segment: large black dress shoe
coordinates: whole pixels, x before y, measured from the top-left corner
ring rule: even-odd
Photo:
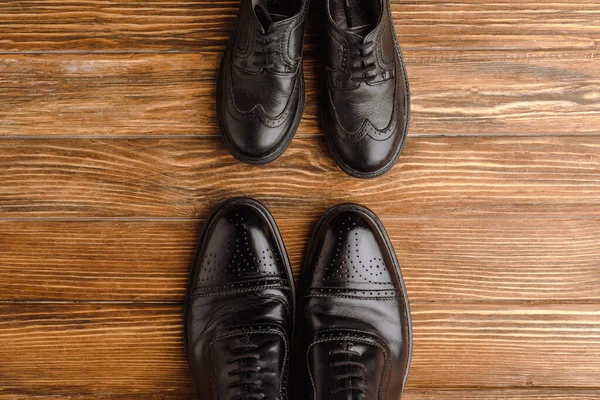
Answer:
[[[287,398],[287,381],[291,340],[294,322],[294,287],[292,273],[285,249],[273,218],[264,206],[252,199],[233,199],[222,204],[213,214],[207,223],[198,248],[193,266],[184,309],[185,339],[187,357],[200,399],[226,399],[230,400],[263,399],[273,399],[282,400]]]
[[[326,0],[327,28],[327,61],[326,88],[323,94],[324,100],[323,118],[330,150],[338,164],[346,173],[359,178],[374,178],[382,175],[392,168],[400,156],[407,134],[409,118],[409,90],[406,72],[394,29],[389,0]]]
[[[305,89],[302,62],[302,47],[306,17],[308,10],[308,0],[242,0],[233,34],[229,41],[222,61],[218,84],[217,109],[223,141],[236,158],[249,164],[266,164],[280,157],[289,145],[299,126],[304,106]]]
[[[301,319],[310,393],[315,400],[346,400],[350,399],[373,400],[398,400],[404,388],[408,374],[412,349],[412,333],[408,300],[397,260],[388,237],[380,221],[369,209],[355,205],[341,205],[330,210],[321,218],[312,236],[303,273]]]

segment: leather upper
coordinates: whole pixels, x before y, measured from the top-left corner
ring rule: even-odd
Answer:
[[[239,14],[233,34],[227,46],[223,60],[219,80],[218,109],[223,138],[234,155],[244,161],[259,163],[271,161],[283,151],[297,130],[303,108],[304,98],[304,85],[302,67],[302,48],[306,16],[308,9],[308,1],[290,0],[286,8],[296,13],[291,16],[278,18],[272,11],[268,0],[242,0]]]
[[[343,400],[360,399],[396,400],[400,398],[406,379],[410,361],[411,341],[410,314],[398,264],[386,234],[377,217],[364,207],[353,205],[342,205],[331,210],[321,219],[313,235],[303,274],[302,303],[302,328],[310,391],[313,399]]]
[[[293,331],[294,305],[293,279],[286,253],[273,220],[267,210],[258,202],[248,199],[236,199],[224,203],[213,215],[207,225],[197,253],[193,275],[186,303],[186,339],[187,355],[200,398],[237,400],[250,399],[285,399],[290,355],[290,344]]]
[[[329,143],[337,161],[344,170],[352,175],[363,178],[379,176],[393,166],[404,142],[407,131],[409,99],[407,78],[399,49],[396,40],[389,0],[353,0],[357,8],[346,9],[342,0],[327,0],[327,67],[324,112]],[[364,9],[370,9],[372,15],[355,15],[354,20],[367,22],[372,19],[372,25],[351,26],[353,16],[347,13],[365,13]]]

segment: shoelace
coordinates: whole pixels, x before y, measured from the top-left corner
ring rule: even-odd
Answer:
[[[229,384],[229,388],[244,386],[255,389],[239,395],[234,396],[229,400],[239,400],[254,399],[261,400],[266,396],[260,392],[262,385],[262,381],[258,379],[258,375],[261,371],[260,367],[249,367],[244,365],[243,361],[260,359],[260,354],[255,351],[258,347],[256,344],[240,344],[232,347],[231,351],[233,355],[227,360],[228,364],[232,364],[239,363],[239,367],[229,372],[229,377],[234,377],[239,376],[240,378]],[[257,378],[250,378],[253,374]]]
[[[275,37],[276,32],[272,32],[257,30],[256,40],[260,49],[254,52],[255,56],[261,59],[260,61],[254,61],[253,64],[263,68],[269,69],[275,66],[272,56],[279,53],[273,44],[277,42]],[[260,10],[267,23],[269,27],[274,21],[268,10],[262,5],[255,6]]]
[[[352,68],[353,72],[351,79],[356,82],[362,82],[366,83],[371,81],[376,78],[377,74],[370,74],[370,72],[376,69],[376,64],[374,58],[375,48],[373,40],[363,43],[356,44],[356,51],[353,56]]]
[[[339,350],[334,350],[329,353],[332,356],[341,356],[342,360],[330,362],[330,367],[336,369],[343,369],[344,373],[333,374],[332,377],[334,381],[334,387],[331,392],[333,395],[341,392],[357,392],[366,393],[367,389],[365,382],[366,367],[359,361],[353,361],[353,359],[359,358],[362,354],[351,350],[352,345],[350,344]]]

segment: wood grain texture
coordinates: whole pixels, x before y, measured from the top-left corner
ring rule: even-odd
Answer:
[[[279,161],[262,168],[237,163],[220,144],[215,117],[215,80],[221,55],[239,5],[239,0],[164,0],[159,2],[107,0],[49,1],[30,0],[0,3],[0,400],[43,399],[197,399],[183,354],[181,306],[191,259],[203,222],[213,207],[228,197],[250,195],[266,203],[278,221],[297,275],[311,227],[328,207],[351,200],[371,207],[385,223],[401,262],[412,306],[416,343],[406,400],[600,400],[600,19],[600,3],[595,0],[413,0],[393,0],[393,17],[407,63],[412,92],[412,116],[409,140],[399,164],[385,177],[372,181],[353,180],[340,171],[327,153],[318,119],[323,49],[322,1],[313,1],[305,47],[307,106],[297,139]]]
[[[600,219],[577,219],[461,218],[443,219],[395,218],[384,214],[383,219],[401,263],[411,302],[577,301],[582,302],[600,301]],[[204,221],[0,221],[0,297],[1,301],[182,301],[195,247]],[[275,214],[294,270],[298,277],[306,243],[315,220],[309,219],[288,219],[284,210]]]
[[[492,305],[472,304],[417,304],[411,310],[413,317],[414,349],[410,383],[415,386],[445,387],[512,386],[597,387],[600,368],[600,331],[599,327],[600,309],[597,305],[583,308],[579,305],[526,305],[496,304]],[[586,360],[590,355],[597,361]]]
[[[4,28],[0,42],[0,51],[10,52],[35,51],[192,51],[211,49],[220,52],[226,41],[239,5],[239,1],[227,0],[212,1],[170,0],[150,3],[138,0],[125,2],[113,0],[106,1],[89,0],[74,2],[54,2],[26,1],[2,3],[0,7],[0,25]],[[443,0],[417,1],[398,0],[393,2],[393,15],[401,44],[406,48],[422,48],[444,50],[456,48],[473,49],[597,49],[600,27],[597,16],[600,6],[595,0],[537,1],[533,4],[526,0],[464,0],[449,2]],[[309,41],[317,42],[322,26],[319,18],[313,18],[314,28],[309,31]],[[322,15],[323,2],[313,2],[314,17]]]
[[[206,217],[211,207],[229,197],[252,195],[263,201],[275,212],[284,210],[291,215],[318,215],[330,206],[343,202],[364,203],[382,216],[437,216],[518,214],[522,216],[543,215],[600,216],[600,141],[596,137],[510,138],[417,138],[409,140],[399,164],[383,179],[367,181],[353,179],[341,172],[330,158],[322,141],[317,138],[297,138],[280,161],[259,168],[241,164],[229,155],[218,139],[68,140],[0,140],[0,218],[42,217]]]
[[[138,398],[155,391],[192,391],[182,344],[181,305],[78,305],[13,304],[0,306],[0,345],[4,349],[0,364],[0,384],[5,392],[18,391],[22,393],[85,393],[97,395],[112,393],[129,393]],[[537,305],[417,304],[412,307],[414,326],[414,354],[408,386],[411,390],[429,386],[439,389],[462,389],[466,386],[500,388],[561,387],[597,389],[600,360],[600,310],[591,308],[584,310],[579,305]]]
[[[67,136],[218,135],[215,107],[217,69],[222,54],[202,52],[198,54],[44,55],[0,55],[0,121],[0,136]],[[512,52],[411,51],[405,53],[412,91],[411,136],[444,135],[567,135],[600,133],[598,122],[600,115],[600,52]],[[320,64],[313,56],[306,59],[307,105],[298,135],[322,135],[323,131],[319,122]]]

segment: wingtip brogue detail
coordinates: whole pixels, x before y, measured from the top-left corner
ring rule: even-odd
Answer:
[[[379,219],[369,210],[361,206],[348,204],[335,207],[327,212],[318,223],[311,238],[304,268],[301,292],[302,300],[302,330],[307,359],[308,375],[312,383],[312,398],[316,400],[328,398],[333,400],[366,399],[397,400],[401,396],[408,374],[412,345],[412,334],[408,300],[397,260],[389,239]]]
[[[287,2],[270,2],[266,0],[243,0],[233,34],[227,46],[220,69],[217,90],[217,112],[223,141],[234,156],[244,162],[252,164],[265,164],[273,161],[283,154],[298,129],[304,107],[305,90],[302,63],[302,47],[305,22],[309,3],[304,0],[295,0]]]
[[[410,104],[408,82],[406,71],[393,26],[389,1],[374,2],[369,0],[355,0],[344,2],[337,0],[327,0],[328,47],[327,74],[327,95],[324,102],[323,119],[330,150],[341,169],[352,176],[360,178],[373,178],[381,176],[390,170],[399,158],[407,135]],[[372,5],[379,4],[379,8]]]
[[[285,399],[289,361],[289,350],[294,327],[295,301],[293,277],[286,251],[274,220],[266,208],[255,200],[241,198],[227,201],[216,209],[206,224],[193,264],[184,307],[186,353],[200,397],[210,399],[217,397],[238,400],[263,399]]]
[[[324,111],[324,123],[327,134],[327,141],[332,154],[337,163],[342,170],[352,176],[363,179],[376,178],[388,172],[396,163],[401,153],[406,137],[406,126],[408,122],[408,115],[401,119],[397,110],[402,109],[403,96],[395,96],[397,100],[392,106],[393,110],[389,115],[387,125],[380,128],[373,123],[369,117],[362,119],[360,127],[353,131],[349,131],[345,126],[346,122],[341,119],[336,107],[332,105],[328,110]]]
[[[398,118],[397,113],[395,113],[396,108],[395,103],[389,117],[388,124],[382,128],[378,128],[369,118],[364,118],[360,127],[353,131],[346,129],[345,122],[341,120],[339,115],[336,111],[336,107],[334,106],[331,113],[335,122],[331,130],[336,134],[337,139],[345,142],[356,143],[364,139],[368,136],[371,139],[377,141],[385,141],[389,139],[397,132],[398,126]],[[333,102],[331,90],[328,91],[330,101]]]
[[[290,100],[286,103],[284,108],[276,111],[280,114],[270,115],[262,104],[258,103],[253,103],[252,108],[244,110],[237,106],[235,102],[235,98],[231,75],[229,73],[223,81],[225,88],[230,94],[226,97],[227,110],[231,117],[243,124],[253,120],[258,122],[267,128],[280,128],[289,118],[296,106],[295,101],[299,100],[298,96],[303,86],[302,77],[295,77],[293,84],[293,89],[290,96]]]

